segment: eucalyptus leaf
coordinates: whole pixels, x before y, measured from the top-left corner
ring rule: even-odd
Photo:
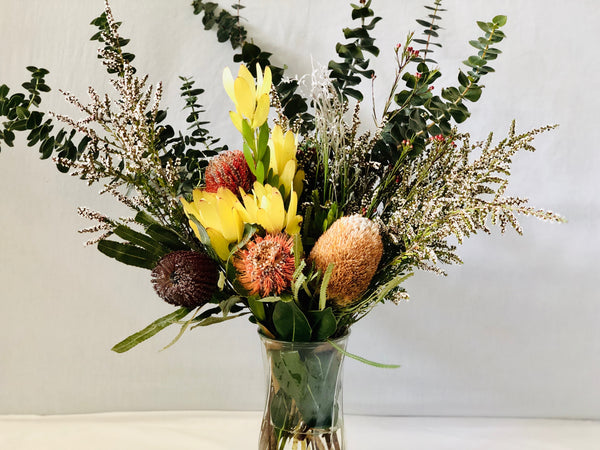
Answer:
[[[313,330],[312,336],[312,340],[317,342],[320,341],[324,341],[330,337],[337,330],[337,322],[331,306],[323,310],[309,311],[307,315]]]
[[[311,338],[312,330],[306,316],[293,301],[291,302],[277,302],[273,311],[272,320],[279,339],[290,342],[308,342]]]

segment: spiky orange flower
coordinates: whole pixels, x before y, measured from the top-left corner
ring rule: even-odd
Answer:
[[[292,254],[293,238],[283,233],[268,234],[263,238],[259,236],[255,238],[247,244],[245,249],[238,251],[234,259],[234,266],[238,272],[238,279],[244,288],[248,290],[251,295],[258,294],[263,297],[275,294],[279,294],[290,287],[295,268],[294,258]]]
[[[206,191],[216,193],[220,187],[225,187],[238,196],[240,187],[246,192],[250,191],[256,178],[252,173],[241,150],[231,150],[223,152],[211,159],[206,169],[205,174]]]

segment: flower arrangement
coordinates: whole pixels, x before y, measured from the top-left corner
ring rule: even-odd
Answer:
[[[9,87],[0,85],[0,114],[6,118],[0,133],[0,141],[12,147],[16,131],[27,131],[28,146],[39,146],[42,158],[52,158],[58,168],[102,189],[133,210],[132,217],[114,219],[82,206],[78,213],[96,223],[81,233],[99,233],[91,241],[102,253],[123,263],[147,269],[158,296],[178,308],[114,346],[113,351],[124,352],[175,323],[182,327],[174,342],[188,330],[246,316],[266,339],[288,342],[331,342],[342,354],[347,353],[335,343],[378,304],[390,301],[398,303],[409,297],[402,283],[418,268],[443,273],[440,264],[461,263],[454,243],[494,225],[522,232],[516,217],[520,214],[551,221],[563,221],[559,215],[529,206],[526,199],[505,195],[513,156],[520,150],[532,151],[533,137],[555,127],[549,126],[518,133],[513,121],[505,138],[472,142],[470,135],[457,129],[469,117],[468,102],[477,102],[482,94],[481,79],[494,71],[490,64],[502,52],[496,47],[504,38],[505,15],[477,23],[483,34],[469,43],[477,52],[465,60],[466,71],[458,70],[457,85],[433,91],[441,73],[433,57],[442,13],[441,0],[434,0],[425,19],[416,21],[424,28],[421,38],[411,33],[394,50],[394,80],[380,112],[373,106],[374,124],[366,126],[361,119],[362,91],[357,88],[361,81],[376,82],[365,53],[379,55],[371,33],[380,19],[371,8],[371,0],[362,0],[350,10],[358,27],[344,29],[345,43],[335,46],[339,59],[312,71],[308,94],[302,95],[300,80],[285,78],[283,69],[270,64],[270,55],[251,42],[239,20],[240,3],[233,15],[212,2],[193,1],[194,14],[201,14],[206,29],[217,28],[218,39],[242,50],[234,59],[239,64],[235,78],[229,67],[223,70],[223,86],[231,101],[230,121],[240,134],[233,151],[209,134],[198,99],[202,92],[190,78],[181,78],[189,129],[178,132],[166,123],[167,113],[160,109],[162,85],[149,86],[147,76],[139,76],[109,5],[92,23],[99,31],[91,38],[103,44],[98,55],[110,74],[115,96],[101,95],[90,86],[88,104],[65,92],[66,100],[77,108],[80,119],[40,111],[41,95],[51,89],[44,83],[48,70],[30,66],[31,80],[22,85],[28,92],[9,95]],[[311,423],[300,399],[292,396],[304,424]],[[67,127],[55,132],[56,120]]]
[[[474,143],[456,128],[469,117],[467,102],[476,102],[482,94],[481,78],[494,70],[488,65],[502,52],[495,46],[503,40],[506,17],[497,15],[491,22],[477,22],[484,36],[469,42],[478,52],[465,61],[468,71],[459,70],[457,87],[443,88],[440,96],[433,94],[434,83],[442,74],[432,58],[443,10],[439,0],[427,7],[428,19],[416,21],[425,28],[421,39],[410,33],[395,49],[395,77],[381,114],[373,109],[374,124],[364,133],[359,113],[363,94],[356,87],[362,79],[376,80],[364,53],[379,54],[369,33],[381,18],[375,16],[369,0],[352,6],[352,16],[361,26],[343,31],[349,42],[336,47],[341,61],[314,70],[307,99],[298,94],[299,81],[283,77],[283,69],[270,65],[267,54],[246,40],[246,31],[239,23],[239,3],[236,17],[208,2],[194,1],[194,14],[204,14],[205,28],[217,27],[221,37],[243,51],[235,59],[242,62],[235,78],[228,67],[223,72],[223,86],[233,104],[229,116],[241,136],[235,151],[220,145],[205,128],[194,80],[182,77],[182,92],[191,132],[183,135],[164,123],[167,113],[160,109],[162,85],[148,86],[147,77],[136,76],[132,54],[123,51],[129,39],[122,38],[107,1],[104,13],[92,22],[99,30],[92,38],[103,43],[98,54],[111,77],[116,97],[101,96],[90,86],[88,105],[66,92],[64,97],[84,115],[79,119],[40,111],[41,94],[50,90],[44,80],[49,71],[31,66],[32,81],[23,84],[29,93],[10,95],[7,85],[0,86],[1,112],[6,117],[0,139],[12,147],[16,131],[29,131],[28,146],[39,145],[42,158],[53,156],[59,170],[80,177],[90,185],[96,183],[135,212],[132,218],[112,219],[82,206],[79,213],[97,224],[80,232],[101,234],[88,242],[105,254],[127,264],[149,269],[158,296],[181,308],[155,322],[152,326],[115,346],[114,351],[125,351],[167,326],[178,323],[187,329],[248,315],[266,336],[286,340],[322,340],[342,336],[378,303],[408,299],[402,284],[417,268],[443,273],[438,263],[461,263],[449,238],[461,240],[479,231],[489,232],[489,223],[521,231],[516,215],[531,215],[544,220],[561,221],[559,215],[530,207],[525,199],[505,196],[512,156],[520,150],[533,150],[531,143],[536,134],[555,128],[548,126],[518,134],[513,123],[506,138],[494,144],[492,138]],[[54,134],[52,118],[68,126]]]

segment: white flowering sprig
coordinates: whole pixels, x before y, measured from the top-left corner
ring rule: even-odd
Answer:
[[[520,150],[534,151],[531,143],[536,135],[556,127],[547,126],[516,135],[514,121],[506,138],[492,146],[492,135],[484,142],[470,143],[469,133],[455,134],[448,137],[437,136],[432,139],[429,148],[418,157],[407,162],[397,179],[398,185],[389,207],[382,217],[387,226],[389,237],[393,243],[403,247],[404,251],[395,260],[409,261],[417,267],[441,272],[437,262],[449,263],[460,262],[460,258],[455,254],[455,247],[445,241],[452,235],[460,245],[466,237],[481,231],[490,234],[490,225],[498,225],[502,233],[509,227],[523,234],[516,215],[528,215],[542,220],[560,222],[565,220],[555,213],[531,207],[527,199],[505,195],[513,156]]]

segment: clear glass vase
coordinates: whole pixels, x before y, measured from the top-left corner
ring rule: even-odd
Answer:
[[[265,368],[267,393],[259,443],[259,450],[345,450],[343,419],[342,394],[342,372],[343,354],[328,342],[288,342],[273,340],[260,335],[264,346],[263,359]],[[347,336],[332,341],[339,347],[346,350]]]

